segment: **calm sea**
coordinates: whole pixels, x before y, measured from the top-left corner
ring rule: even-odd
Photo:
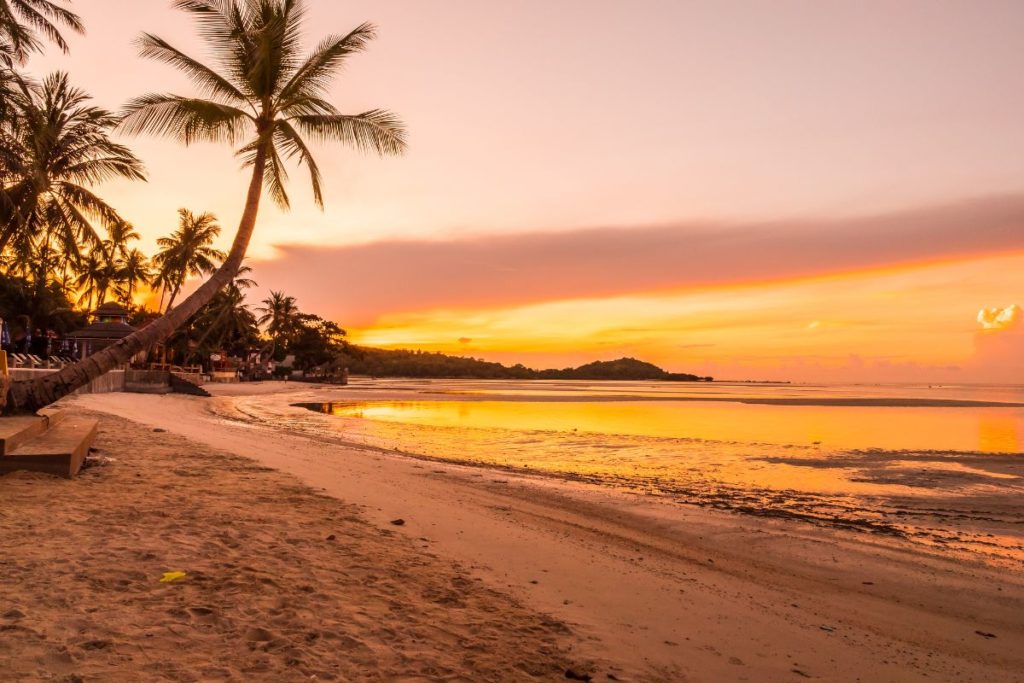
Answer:
[[[916,537],[930,542],[1024,560],[1024,420],[1024,386],[916,385],[824,385],[626,382],[382,381],[357,380],[349,388],[319,392],[332,400],[298,404],[288,413],[289,426],[331,435],[344,441],[430,458],[582,480],[682,502],[769,516],[798,517],[817,523]]]

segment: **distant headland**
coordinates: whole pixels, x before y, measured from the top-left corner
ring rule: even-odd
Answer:
[[[647,380],[690,382],[711,382],[713,377],[682,373],[671,373],[653,364],[632,358],[622,358],[610,361],[596,361],[573,368],[536,370],[520,364],[509,366],[476,358],[453,356],[441,353],[409,350],[390,350],[366,347],[350,346],[340,362],[346,365],[352,374],[389,377],[493,379]]]

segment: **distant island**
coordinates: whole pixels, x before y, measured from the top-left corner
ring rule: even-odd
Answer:
[[[347,366],[351,374],[390,377],[492,379],[563,379],[586,380],[652,380],[690,382],[711,382],[713,378],[684,373],[671,373],[653,364],[632,358],[622,358],[610,361],[596,361],[574,368],[536,370],[520,364],[510,366],[474,358],[453,356],[441,353],[406,350],[389,350],[367,347],[349,346],[338,361],[339,365]]]

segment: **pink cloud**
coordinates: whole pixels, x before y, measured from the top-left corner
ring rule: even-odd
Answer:
[[[384,313],[450,308],[458,309],[522,304],[579,297],[597,297],[656,290],[787,279],[901,264],[1024,250],[1024,195],[985,198],[866,217],[732,225],[692,223],[651,227],[618,227],[431,241],[387,241],[354,246],[324,247],[281,245],[281,257],[256,263],[258,281],[266,287],[283,288],[298,298],[303,308],[336,318],[350,325],[366,325]]]

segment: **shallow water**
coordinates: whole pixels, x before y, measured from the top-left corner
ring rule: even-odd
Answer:
[[[418,401],[324,404],[315,408],[336,416],[430,426],[528,431],[581,432],[601,434],[680,438],[789,446],[820,446],[824,448],[905,450],[912,449],[1015,453],[1021,451],[1024,434],[1024,408],[836,406],[770,405],[698,401],[611,400],[589,402],[471,401]]]
[[[345,391],[344,400],[301,405],[322,415],[295,419],[303,428],[333,431],[348,441],[433,458],[564,476],[692,503],[768,516],[797,517],[817,523],[916,537],[935,543],[1024,560],[1024,406],[986,404],[1024,404],[1024,387],[735,385],[622,382],[446,382],[408,381],[358,384]],[[795,399],[811,405],[779,405]]]

